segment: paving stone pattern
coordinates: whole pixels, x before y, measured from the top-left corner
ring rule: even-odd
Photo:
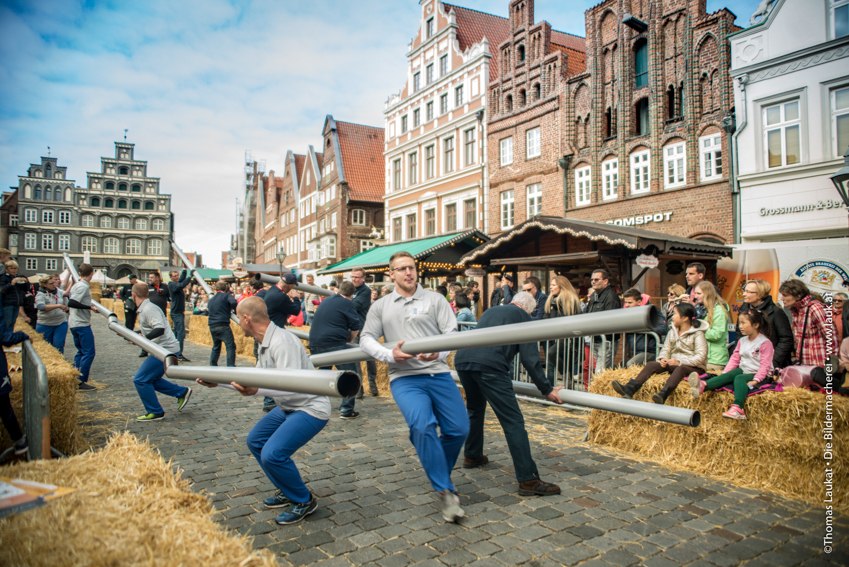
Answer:
[[[336,413],[324,430],[295,457],[303,476],[320,501],[318,510],[300,525],[281,527],[272,521],[278,511],[264,510],[260,502],[274,491],[245,446],[246,434],[261,415],[261,399],[241,397],[233,391],[197,387],[186,411],[178,414],[174,399],[161,397],[167,418],[149,424],[134,421],[144,411],[132,384],[132,374],[139,365],[138,350],[109,331],[100,317],[94,320],[97,354],[91,377],[104,388],[80,395],[88,408],[115,412],[108,425],[113,430],[128,430],[151,441],[193,484],[193,489],[209,495],[219,513],[219,521],[228,528],[254,537],[254,547],[275,551],[281,565],[562,565],[771,565],[849,564],[849,517],[836,519],[834,553],[826,556],[822,550],[824,511],[806,504],[629,459],[581,442],[586,422],[579,415],[524,402],[523,409],[534,440],[533,451],[544,480],[558,483],[564,491],[560,497],[518,497],[511,461],[495,419],[488,424],[486,447],[491,463],[482,469],[456,469],[453,473],[467,516],[462,525],[446,524],[439,513],[438,504],[410,444],[406,426],[390,397],[368,398],[358,404],[360,419],[344,421]],[[185,354],[196,364],[206,364],[210,348],[187,343]],[[251,359],[239,358],[239,366],[252,366]],[[69,339],[65,355],[72,358],[74,350]]]

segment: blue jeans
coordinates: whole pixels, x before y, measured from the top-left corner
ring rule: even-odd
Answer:
[[[209,366],[218,366],[218,361],[220,356],[222,341],[226,347],[226,367],[235,367],[236,355],[236,347],[234,337],[231,329],[229,323],[218,325],[210,325],[210,331],[213,345],[210,355]]]
[[[182,355],[185,335],[185,317],[184,313],[175,313],[171,312],[171,317],[173,324],[173,331],[175,336],[179,343],[180,350],[177,354],[178,356]]]
[[[471,458],[479,458],[483,456],[484,427],[486,406],[488,401],[496,415],[503,430],[512,459],[517,480],[523,482],[539,478],[538,469],[532,457],[523,415],[517,401],[510,377],[499,373],[479,371],[458,370],[458,374],[466,394],[466,402],[470,423],[470,432],[465,444],[465,456]]]
[[[19,313],[19,306],[2,306],[3,316],[3,322],[8,328],[13,333],[16,320]]]
[[[410,439],[416,450],[422,465],[435,491],[455,490],[450,475],[469,432],[469,419],[458,389],[449,372],[430,375],[415,375],[396,378],[390,382],[390,388],[396,402],[410,429]],[[441,434],[437,436],[437,424]]]
[[[43,335],[45,340],[57,349],[60,353],[64,353],[64,348],[68,327],[68,322],[64,322],[55,326],[50,326],[39,323],[36,324],[36,331]]]
[[[189,387],[179,386],[163,378],[165,370],[163,363],[154,357],[149,355],[142,363],[133,377],[133,382],[145,409],[146,413],[163,414],[164,410],[157,399],[156,391],[174,397],[181,397],[186,395]]]
[[[286,413],[279,407],[275,407],[256,424],[247,437],[247,446],[272,484],[291,501],[300,503],[309,502],[312,496],[310,491],[304,483],[291,456],[324,428],[328,421],[316,418],[302,411]]]
[[[350,415],[354,412],[355,406],[356,395],[344,398],[339,407],[340,415]],[[316,347],[310,346],[310,354],[314,355],[317,354],[344,350],[349,348],[344,345],[329,347]],[[335,365],[337,370],[354,372],[359,374],[357,370],[358,364],[354,363],[348,363],[346,364],[339,364]],[[323,370],[330,370],[333,366],[328,366],[319,368]]]
[[[74,367],[78,369],[81,374],[79,378],[81,382],[87,382],[92,364],[95,357],[95,343],[93,333],[90,326],[83,326],[71,328],[74,345],[77,351],[74,357]]]

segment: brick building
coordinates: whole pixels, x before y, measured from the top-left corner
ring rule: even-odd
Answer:
[[[733,110],[727,36],[736,30],[733,14],[724,8],[708,15],[705,0],[607,0],[586,11],[585,69],[581,72],[575,38],[551,32],[546,44],[547,24],[533,25],[533,0],[512,0],[510,8],[515,41],[502,45],[502,76],[490,84],[492,96],[498,94],[499,108],[490,116],[490,212],[504,230],[526,218],[530,212],[646,228],[674,235],[720,242],[733,242],[732,198],[727,159],[729,146],[726,130]],[[553,63],[556,93],[546,91],[549,61]],[[511,130],[516,148],[502,148],[501,142]],[[503,153],[512,153],[512,162],[504,158]]]
[[[421,0],[421,20],[419,30],[409,45],[407,76],[402,91],[389,97],[385,105],[385,209],[387,242],[396,242],[469,229],[486,229],[483,215],[486,183],[485,142],[487,138],[485,116],[487,85],[498,71],[492,63],[496,46],[506,39],[509,32],[508,21],[504,18],[444,3],[439,0]]]
[[[299,211],[298,189],[300,176],[306,161],[306,156],[302,154],[297,154],[290,150],[286,152],[281,188],[274,194],[278,197],[277,210],[278,214],[277,219],[276,232],[277,246],[282,249],[286,254],[283,265],[290,266],[298,266],[299,256],[299,247],[298,243],[299,229],[298,217]]]
[[[547,21],[534,22],[534,0],[512,0],[509,4],[510,37],[498,45],[498,75],[489,85],[488,152],[490,198],[488,202],[489,234],[498,234],[533,216],[543,214],[560,216],[564,212],[562,171],[557,161],[568,151],[564,144],[568,127],[564,115],[564,102],[567,78],[585,72],[584,38],[555,31]]]

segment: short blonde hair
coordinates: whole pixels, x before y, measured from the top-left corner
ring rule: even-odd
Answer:
[[[760,279],[750,279],[745,282],[744,286],[751,284],[756,287],[757,294],[759,298],[763,298],[771,293],[771,285],[767,281]]]
[[[18,263],[14,260],[9,260],[4,263],[5,268],[17,268],[19,267]]]

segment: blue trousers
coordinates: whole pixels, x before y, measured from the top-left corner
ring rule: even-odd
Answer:
[[[11,332],[13,332],[16,320],[19,313],[19,307],[15,305],[15,306],[2,306],[3,318],[3,324],[7,326]]]
[[[218,362],[220,355],[222,342],[226,345],[226,367],[235,367],[236,357],[236,345],[232,331],[228,322],[227,324],[211,325],[210,330],[213,346],[210,354],[209,363],[210,366],[218,366]]]
[[[355,408],[356,395],[343,398],[339,408],[341,415],[349,415],[353,413]],[[310,354],[318,354],[343,350],[349,347],[342,345],[331,347],[318,347],[310,346]],[[340,364],[336,365],[336,369],[340,371],[348,371],[358,373],[358,364],[354,363]],[[322,370],[330,370],[333,366],[321,367]]]
[[[396,402],[410,429],[410,439],[417,452],[421,463],[435,491],[455,490],[450,475],[469,432],[469,419],[461,395],[449,372],[440,374],[405,376],[393,379],[390,383],[390,388]],[[440,435],[436,433],[439,425]]]
[[[90,326],[83,326],[71,328],[74,345],[77,351],[74,357],[74,367],[80,371],[80,381],[87,382],[92,364],[95,357],[95,343],[93,333]]]
[[[173,331],[175,336],[179,343],[180,350],[177,354],[178,356],[182,355],[185,335],[185,317],[184,313],[175,313],[171,312],[171,317],[173,324]]]
[[[310,501],[311,493],[303,481],[291,456],[324,428],[328,421],[316,418],[302,411],[285,412],[279,407],[275,407],[256,424],[247,437],[247,446],[272,484],[291,501],[301,503]]]
[[[174,397],[183,397],[188,391],[188,387],[179,386],[163,378],[165,370],[163,363],[154,357],[149,355],[142,363],[132,379],[147,413],[161,414],[165,412],[157,399],[156,391]]]
[[[55,326],[50,326],[39,323],[36,324],[36,331],[43,335],[46,341],[56,348],[60,353],[64,353],[64,348],[68,327],[68,322],[64,322]]]

